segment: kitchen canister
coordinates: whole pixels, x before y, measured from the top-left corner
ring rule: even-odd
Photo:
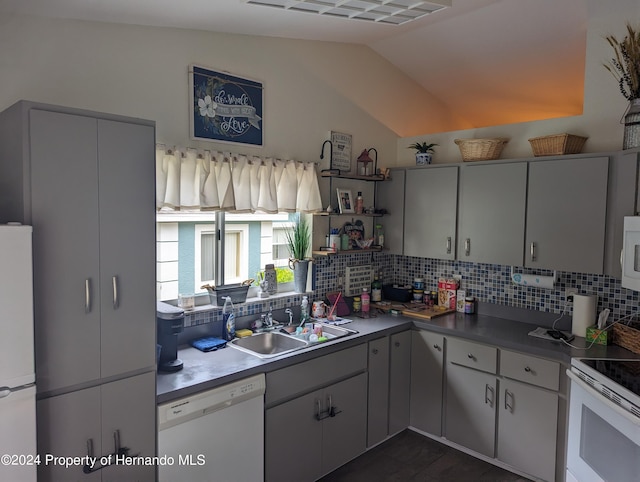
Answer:
[[[595,325],[596,319],[596,313],[597,295],[585,295],[573,294],[573,305],[572,328],[571,333],[576,336],[586,337],[587,327]]]
[[[414,278],[413,285],[413,289],[423,291],[425,286],[424,278]]]

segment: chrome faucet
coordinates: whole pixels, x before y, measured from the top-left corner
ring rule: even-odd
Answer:
[[[289,308],[288,307],[285,311],[285,313],[289,315],[289,319],[288,326],[290,326],[292,325],[293,313],[291,309]]]
[[[272,308],[270,307],[268,312],[265,318],[265,322],[266,326],[271,327],[273,326],[273,319]]]

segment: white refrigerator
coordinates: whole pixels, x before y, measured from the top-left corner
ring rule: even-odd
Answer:
[[[37,469],[36,446],[36,431],[34,347],[33,298],[32,241],[32,227],[19,225],[0,225],[0,481],[35,481]]]

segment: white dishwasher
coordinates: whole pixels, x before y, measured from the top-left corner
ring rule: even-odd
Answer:
[[[237,482],[264,481],[264,410],[265,376],[261,374],[158,406],[158,455],[159,459],[158,476],[160,482],[191,481]]]

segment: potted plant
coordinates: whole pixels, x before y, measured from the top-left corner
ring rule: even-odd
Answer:
[[[412,148],[416,150],[416,165],[424,165],[431,164],[434,151],[434,147],[438,146],[438,144],[424,142],[420,143],[416,142],[408,146],[408,148]]]
[[[624,119],[625,128],[624,132],[623,149],[631,148],[640,146],[640,31],[636,31],[631,25],[627,23],[627,33],[621,41],[612,35],[604,37],[614,51],[614,57],[603,65],[617,80],[620,92],[629,103]]]
[[[306,291],[306,284],[309,260],[305,259],[310,247],[310,230],[309,225],[305,219],[299,218],[291,230],[287,230],[285,233],[290,256],[289,259],[289,267],[294,271],[294,288],[297,293],[302,293]]]

